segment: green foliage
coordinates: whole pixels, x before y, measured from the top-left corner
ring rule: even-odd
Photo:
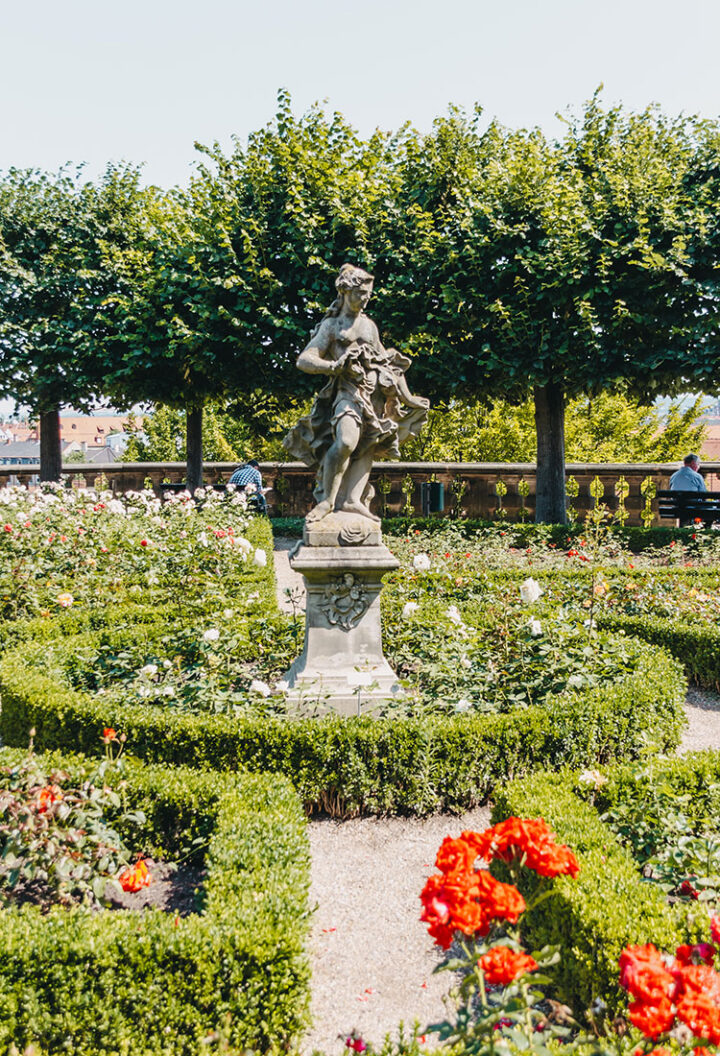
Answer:
[[[179,768],[134,766],[126,791],[131,806],[146,813],[146,836],[169,853],[180,853],[190,839],[206,848],[205,909],[182,919],[157,911],[144,911],[141,926],[136,912],[91,913],[80,908],[54,911],[41,921],[36,908],[0,911],[0,1043],[4,1046],[36,1044],[53,1053],[70,1047],[81,1056],[142,1052],[152,1056],[196,1056],[202,1042],[217,1031],[233,1049],[263,1052],[288,1045],[307,1024],[309,971],[303,947],[307,928],[308,844],[300,806],[289,785],[277,776],[222,777]],[[82,763],[54,757],[47,765],[75,772]],[[16,763],[19,753],[3,752],[0,759]]]
[[[123,277],[115,266],[116,256],[137,246],[143,213],[156,192],[139,188],[139,171],[130,167],[109,167],[97,184],[82,180],[82,169],[51,175],[32,170],[10,169],[0,184],[0,389],[36,411],[53,410],[64,402],[83,408],[93,397],[103,393],[112,362],[107,353],[103,321],[104,305],[122,287]]]
[[[720,631],[714,625],[705,625],[689,620],[675,620],[651,614],[628,616],[603,613],[598,618],[599,625],[609,629],[620,630],[667,649],[682,662],[688,675],[699,685],[720,688]]]
[[[283,461],[287,455],[282,445],[282,439],[295,421],[309,410],[309,400],[299,401],[290,397],[280,398],[270,393],[257,391],[249,394],[249,399],[227,405],[222,401],[210,401],[205,405],[203,419],[203,460],[208,461],[225,461],[238,462],[253,456],[261,461]],[[185,460],[187,452],[186,443],[185,414],[180,410],[160,405],[143,415],[141,427],[131,439],[122,457],[125,462],[141,461],[156,462]],[[145,434],[145,439],[141,439],[139,432]]]
[[[565,414],[566,459],[570,462],[650,463],[671,461],[682,458],[689,450],[701,450],[707,431],[700,417],[703,401],[702,395],[684,409],[680,402],[671,403],[664,422],[655,407],[643,405],[637,398],[618,392],[603,391],[595,396],[580,395],[568,403]],[[403,457],[409,461],[505,462],[533,463],[537,457],[537,441],[533,404],[529,400],[514,406],[501,399],[490,402],[457,398],[435,404],[430,410],[426,427],[403,447]]]
[[[121,808],[121,798],[117,791],[123,760],[108,747],[108,753],[100,765],[91,765],[79,780],[72,782],[69,774],[55,768],[45,769],[46,760],[32,753],[15,765],[0,766],[0,906],[10,899],[37,903],[46,910],[55,902],[69,904],[77,900],[97,908],[112,890],[119,891],[118,876],[130,863],[131,853],[109,821],[108,813],[116,814]],[[144,815],[126,813],[118,822],[125,827],[145,821]]]
[[[677,793],[667,780],[660,779],[646,786],[636,795],[609,809],[601,818],[630,850],[645,880],[658,885],[663,892],[677,900],[682,898],[716,903],[719,895],[718,875],[720,871],[720,835],[717,830],[716,811],[692,824],[687,815],[691,796]],[[720,783],[707,789],[707,794],[720,805]]]
[[[640,645],[637,668],[613,683],[551,698],[545,704],[498,715],[471,714],[398,719],[344,718],[334,716],[313,720],[228,718],[224,716],[176,714],[150,706],[124,706],[69,689],[36,670],[26,659],[26,647],[8,651],[0,663],[0,688],[3,698],[0,733],[5,744],[22,744],[31,725],[37,729],[37,743],[45,747],[74,748],[93,754],[98,748],[94,731],[107,725],[126,732],[135,754],[144,759],[219,769],[247,768],[256,772],[279,771],[290,777],[308,809],[321,809],[338,816],[388,812],[427,814],[444,809],[466,808],[484,800],[499,779],[547,765],[590,765],[595,761],[638,755],[650,746],[663,750],[678,744],[685,687],[679,664],[655,649]]]

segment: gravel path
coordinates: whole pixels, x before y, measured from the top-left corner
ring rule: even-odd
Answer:
[[[304,612],[305,595],[303,576],[293,571],[289,563],[289,553],[297,543],[296,539],[277,537],[274,542],[274,561],[276,584],[276,595],[279,607],[283,611],[292,612],[292,605],[287,592],[292,590]]]
[[[346,1035],[355,1027],[365,1040],[379,1045],[388,1031],[395,1035],[401,1021],[410,1029],[416,1020],[423,1026],[444,1016],[443,998],[450,986],[450,973],[431,974],[440,957],[419,917],[419,894],[427,876],[434,871],[434,860],[439,844],[447,834],[458,835],[465,829],[483,829],[489,824],[489,810],[485,806],[460,816],[439,815],[426,819],[390,818],[364,818],[341,822],[326,820],[309,823],[312,856],[311,905],[317,905],[312,932],[312,1008],[314,1027],[304,1040],[303,1051],[308,1054],[315,1048],[339,1055]]]
[[[313,1027],[303,1041],[302,1052],[308,1056],[315,1049],[340,1056],[347,1033],[356,1028],[366,1040],[378,1046],[387,1032],[395,1035],[402,1020],[409,1029],[416,1020],[423,1026],[443,1017],[450,978],[449,974],[432,975],[439,955],[419,918],[419,893],[432,867],[437,849],[445,834],[457,835],[464,829],[483,829],[489,822],[489,808],[480,808],[461,816],[441,815],[426,819],[398,818],[366,818],[340,822],[324,819],[309,822],[312,863],[310,905],[316,907],[311,938]],[[679,752],[720,746],[720,694],[694,687],[688,690],[686,709],[689,722]],[[297,540],[277,538],[274,551],[278,604],[287,612],[292,608],[285,590],[294,589],[304,605],[303,578],[291,570],[287,556]]]
[[[691,686],[688,690],[685,710],[689,721],[679,749],[680,753],[710,748],[720,748],[720,694],[711,690],[706,690]]]

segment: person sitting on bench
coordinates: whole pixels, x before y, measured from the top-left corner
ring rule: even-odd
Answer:
[[[236,468],[227,483],[246,490],[250,504],[256,508],[259,513],[267,514],[267,506],[262,487],[262,478],[257,460],[249,459],[246,463]]]
[[[673,474],[670,479],[669,486],[671,491],[690,491],[705,492],[706,488],[705,481],[698,471],[700,466],[700,460],[698,456],[694,454],[688,454],[684,459],[684,465]]]
[[[685,456],[683,466],[671,476],[669,486],[671,491],[682,491],[707,492],[705,481],[698,471],[700,466],[700,460],[698,456],[692,453]],[[679,527],[691,526],[694,522],[694,518],[681,518],[679,520]]]

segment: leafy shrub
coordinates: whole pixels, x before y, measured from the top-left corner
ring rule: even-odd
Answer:
[[[100,764],[92,764],[73,781],[67,771],[43,765],[47,761],[31,752],[20,761],[0,768],[0,904],[8,899],[35,902],[46,910],[55,902],[70,904],[77,900],[98,907],[109,890],[119,892],[121,874],[130,867],[131,852],[111,823],[110,815],[115,814],[123,828],[144,822],[143,814],[122,811],[122,798],[117,789],[124,761],[115,747],[118,743],[114,730],[106,730],[106,756]]]
[[[685,939],[681,928],[658,888],[642,883],[632,856],[623,848],[592,806],[574,795],[575,775],[565,772],[557,774],[539,773],[495,789],[494,821],[517,815],[545,819],[559,839],[572,847],[580,863],[580,874],[574,882],[562,876],[551,882],[554,895],[533,910],[526,918],[526,941],[534,946],[561,945],[565,954],[553,974],[558,997],[582,1016],[596,998],[605,1001],[612,1015],[623,1011],[627,1001],[618,984],[618,958],[626,945],[649,942],[670,949]],[[520,888],[531,898],[534,882],[529,877]]]
[[[600,625],[610,630],[620,630],[666,649],[681,660],[689,676],[701,686],[720,688],[720,630],[715,626],[681,620],[673,620],[652,615],[627,616],[610,614],[602,614],[597,618]]]
[[[303,947],[307,929],[308,845],[300,806],[288,783],[277,777],[201,774],[182,768],[135,766],[129,768],[127,795],[130,808],[145,813],[144,836],[168,855],[184,853],[206,860],[205,911],[181,919],[158,911],[97,913],[80,907],[55,910],[41,920],[36,907],[0,910],[0,1046],[37,1044],[49,1052],[72,1051],[80,1056],[98,1056],[141,1051],[149,1056],[196,1056],[203,1039],[216,1033],[237,1050],[265,1051],[290,1044],[307,1022],[309,970]],[[54,755],[45,765],[72,773],[82,771],[83,762]],[[17,765],[20,752],[0,751],[0,764]]]

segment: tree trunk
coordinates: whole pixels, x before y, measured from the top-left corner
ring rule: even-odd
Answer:
[[[203,471],[202,430],[203,410],[202,405],[198,407],[188,407],[186,411],[186,449],[187,471],[186,481],[188,490],[192,493],[202,485]]]
[[[551,382],[543,386],[537,386],[534,390],[535,416],[537,440],[536,505],[536,523],[566,523],[565,462],[564,428],[565,424],[565,398],[563,388]]]
[[[40,439],[40,481],[61,481],[62,463],[62,456],[59,408],[41,412],[39,421]]]

